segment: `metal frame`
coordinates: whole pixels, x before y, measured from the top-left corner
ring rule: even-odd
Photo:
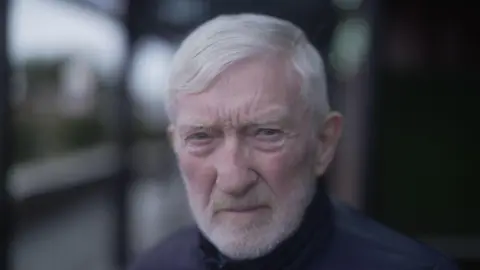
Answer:
[[[8,188],[8,174],[12,161],[12,144],[13,140],[12,127],[12,115],[10,103],[11,96],[10,91],[10,66],[8,57],[7,42],[7,25],[8,9],[9,5],[7,0],[0,1],[0,91],[0,211],[1,215],[0,222],[0,269],[10,269],[9,250],[13,230],[13,203]]]
[[[128,74],[130,70],[134,40],[132,23],[135,5],[135,1],[128,1],[126,14],[124,22],[127,30],[127,53],[122,71],[123,73],[120,79],[116,106],[117,124],[115,128],[118,134],[117,141],[119,152],[119,161],[114,192],[114,200],[116,207],[116,222],[114,248],[116,264],[117,269],[125,269],[129,262],[131,254],[129,241],[130,237],[128,223],[128,190],[133,178],[132,175],[133,171],[130,151],[133,144],[133,127],[132,102],[126,80]]]
[[[379,196],[381,196],[379,191],[381,182],[375,172],[378,155],[377,142],[377,120],[376,116],[379,110],[378,101],[378,83],[377,76],[379,69],[378,53],[381,51],[380,40],[383,35],[381,26],[382,20],[380,10],[381,12],[381,1],[377,0],[369,0],[367,3],[366,12],[371,29],[371,44],[369,52],[368,65],[368,83],[370,88],[371,96],[368,105],[368,120],[366,129],[367,159],[365,166],[366,166],[363,197],[364,209],[368,215],[374,216],[380,206],[377,204]]]
[[[116,130],[118,135],[119,161],[118,171],[116,175],[116,181],[114,193],[114,197],[116,208],[116,227],[115,234],[116,240],[114,248],[115,253],[116,265],[118,269],[125,269],[130,262],[133,254],[131,250],[129,220],[128,192],[133,181],[134,177],[134,173],[132,161],[132,150],[134,141],[133,120],[133,103],[127,83],[128,74],[130,73],[131,65],[134,54],[133,50],[137,41],[142,34],[142,15],[149,7],[149,2],[143,1],[127,0],[126,14],[123,21],[127,30],[127,53],[123,68],[123,74],[120,80],[119,85],[116,108],[117,118]]]

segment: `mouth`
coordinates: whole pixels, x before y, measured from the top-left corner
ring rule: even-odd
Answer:
[[[246,213],[253,212],[266,209],[268,207],[261,205],[257,206],[253,206],[241,207],[234,207],[220,210],[219,212],[239,213]]]

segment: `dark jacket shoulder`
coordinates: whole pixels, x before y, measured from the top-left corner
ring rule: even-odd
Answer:
[[[199,264],[201,264],[202,258],[197,257],[201,254],[198,251],[198,231],[195,226],[190,226],[180,229],[171,235],[167,237],[156,246],[152,248],[137,258],[129,270],[159,270],[163,269],[174,270],[191,270],[198,269]]]
[[[365,269],[418,270],[423,269],[452,270],[457,269],[451,259],[421,242],[401,234],[377,222],[358,211],[347,206],[339,201],[332,199],[334,211],[334,231],[330,248],[325,257],[326,264],[332,263],[338,269],[345,269],[338,266],[344,265],[346,270],[350,267],[360,270]]]
[[[348,270],[352,269],[359,270],[458,270],[451,259],[420,242],[405,236],[386,227],[357,211],[333,199],[333,230],[328,245],[324,251],[312,251],[311,255],[314,259],[306,269],[317,270],[327,269]],[[139,258],[130,270],[157,270],[161,269],[176,270],[189,270],[204,269],[204,263],[199,250],[199,237],[197,228],[193,226],[181,230],[169,237],[160,244]]]

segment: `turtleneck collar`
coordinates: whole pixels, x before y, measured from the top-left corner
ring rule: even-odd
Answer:
[[[304,217],[298,229],[290,237],[285,240],[269,253],[261,257],[249,260],[241,260],[243,261],[232,260],[221,254],[200,232],[200,246],[202,253],[204,262],[208,269],[215,270],[226,269],[230,270],[243,269],[255,270],[260,269],[271,269],[286,270],[303,269],[306,263],[324,247],[328,244],[333,226],[332,207],[329,198],[325,192],[324,184],[319,184],[315,195],[312,201],[305,211]],[[323,183],[322,178],[318,183]]]

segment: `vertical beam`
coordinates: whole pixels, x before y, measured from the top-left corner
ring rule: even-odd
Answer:
[[[132,49],[133,43],[130,24],[132,13],[131,7],[134,1],[128,1],[124,24],[125,23],[127,31],[126,55],[123,64],[122,71],[115,99],[117,101],[115,119],[116,126],[114,135],[117,141],[117,145],[119,150],[118,169],[114,187],[114,197],[116,208],[116,226],[114,247],[116,263],[116,269],[125,269],[128,265],[131,254],[130,247],[130,239],[128,201],[128,192],[133,176],[132,159],[131,150],[133,142],[133,113],[132,102],[128,87],[127,79],[131,67]]]
[[[13,206],[12,199],[9,193],[7,177],[9,168],[12,162],[12,119],[10,85],[10,68],[7,49],[7,29],[8,1],[4,0],[0,2],[0,216],[0,269],[10,269],[9,254],[9,247],[11,240],[13,229],[12,223],[13,217]]]
[[[380,68],[379,67],[379,54],[382,50],[380,39],[384,32],[382,28],[383,24],[381,14],[382,9],[381,0],[368,0],[366,8],[366,16],[371,29],[371,44],[369,52],[368,67],[368,82],[371,96],[369,103],[367,129],[367,138],[366,142],[367,146],[366,165],[365,179],[363,197],[364,211],[371,216],[375,216],[375,212],[380,208],[381,188],[380,186],[382,182],[378,175],[376,166],[379,155],[379,150],[377,146],[378,142],[378,124],[379,106],[378,97],[379,93],[378,80]]]
[[[155,6],[155,1],[137,0],[127,0],[126,13],[123,21],[127,32],[126,54],[117,99],[117,131],[116,135],[118,140],[119,154],[119,165],[118,176],[115,183],[115,198],[117,209],[117,224],[116,237],[117,241],[115,246],[117,263],[117,269],[125,269],[130,262],[133,255],[131,241],[131,231],[129,217],[128,195],[131,184],[135,179],[132,156],[132,148],[135,140],[133,108],[133,103],[130,90],[127,81],[128,76],[131,71],[132,62],[134,55],[134,48],[137,41],[142,34],[144,29],[149,27],[148,15]]]

